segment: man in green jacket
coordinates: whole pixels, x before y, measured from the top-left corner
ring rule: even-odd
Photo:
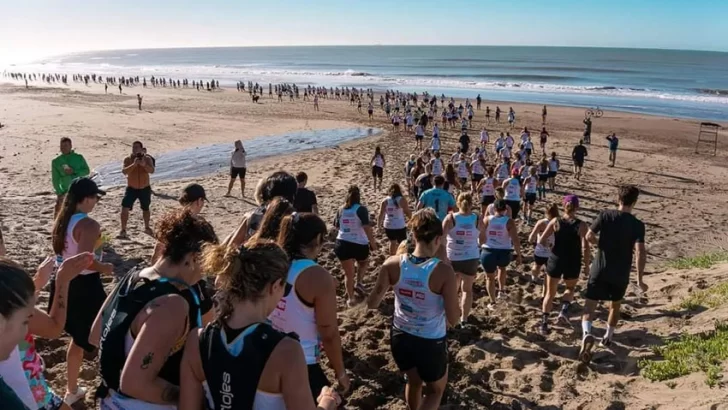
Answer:
[[[62,137],[60,143],[61,155],[52,160],[52,181],[54,190],[57,195],[57,200],[55,208],[54,216],[57,214],[64,200],[66,194],[72,181],[77,178],[88,176],[90,172],[89,168],[83,156],[74,152],[72,148],[72,143],[71,139],[67,137]]]

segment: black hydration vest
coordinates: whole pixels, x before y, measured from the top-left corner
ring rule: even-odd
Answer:
[[[112,299],[102,312],[102,326],[99,350],[100,373],[102,382],[97,389],[96,398],[102,399],[108,396],[110,388],[123,395],[119,389],[121,374],[126,361],[125,343],[126,337],[135,318],[151,301],[159,297],[171,294],[179,294],[188,299],[185,295],[170,282],[161,279],[151,280],[139,276],[140,270],[135,268],[125,276],[113,291],[111,295]],[[167,359],[158,376],[174,385],[179,385],[179,371],[184,345],[176,347]],[[196,327],[196,323],[188,317],[189,330]]]
[[[242,351],[236,356],[228,351],[222,332],[221,324],[211,323],[205,328],[200,336],[199,345],[203,369],[215,410],[252,410],[260,377],[272,352],[281,340],[288,336],[298,339],[294,334],[286,334],[273,329],[268,323],[259,323],[251,325],[256,327],[252,332],[244,336]]]

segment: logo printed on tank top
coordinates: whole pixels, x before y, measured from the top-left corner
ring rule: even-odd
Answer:
[[[419,292],[415,292],[415,299],[421,300],[425,300],[425,293],[421,292],[417,291]]]
[[[402,296],[410,298],[413,296],[413,292],[412,290],[400,288],[399,290],[399,294]]]
[[[221,410],[232,410],[232,406],[234,398],[234,394],[232,393],[231,382],[231,375],[227,372],[223,372],[222,377],[222,381],[220,393],[221,397]]]

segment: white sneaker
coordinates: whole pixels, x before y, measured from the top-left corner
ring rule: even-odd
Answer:
[[[84,399],[87,391],[84,387],[79,386],[75,393],[66,392],[63,400],[66,405],[71,406],[78,401]]]

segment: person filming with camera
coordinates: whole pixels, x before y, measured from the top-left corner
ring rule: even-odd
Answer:
[[[118,237],[122,239],[128,238],[127,233],[127,225],[129,214],[133,207],[134,203],[138,200],[141,208],[145,227],[144,230],[147,235],[154,235],[150,225],[150,208],[152,192],[150,184],[150,174],[154,173],[155,169],[155,165],[152,157],[146,154],[142,143],[136,140],[132,145],[132,154],[124,159],[122,168],[122,172],[127,178],[127,187],[122,201],[121,220],[121,231]]]

